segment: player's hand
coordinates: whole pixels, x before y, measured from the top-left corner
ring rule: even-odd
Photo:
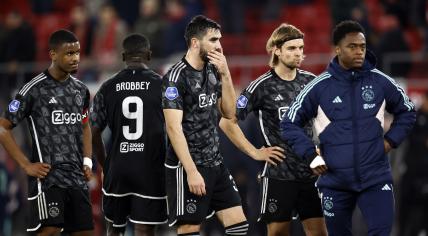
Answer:
[[[207,56],[210,62],[211,63],[215,66],[220,74],[223,75],[230,73],[228,67],[227,61],[226,58],[222,52],[222,51],[221,47],[218,51],[216,50],[209,51]]]
[[[284,151],[281,147],[275,146],[271,147],[262,147],[259,149],[257,149],[256,156],[253,157],[253,159],[260,161],[265,161],[275,166],[280,162],[282,162],[285,158]]]
[[[28,164],[23,168],[27,175],[32,176],[38,178],[45,178],[49,172],[51,168],[50,164],[37,162],[38,163],[30,163]]]
[[[388,153],[392,148],[389,142],[384,139],[384,149],[385,153]]]
[[[310,164],[310,167],[315,175],[321,175],[325,173],[328,169],[324,160],[322,157],[323,156],[318,155]]]
[[[189,187],[190,192],[198,196],[202,196],[206,194],[205,183],[203,178],[199,172],[200,171],[195,170],[195,171],[188,173],[187,174],[187,180]]]
[[[92,176],[93,174],[91,168],[85,165],[83,167],[84,176],[87,182],[88,181],[92,178]]]

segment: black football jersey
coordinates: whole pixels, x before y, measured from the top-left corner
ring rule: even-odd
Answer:
[[[56,186],[65,188],[70,187],[78,187],[87,188],[83,173],[83,129],[82,125],[88,121],[89,91],[83,83],[71,76],[66,80],[62,82],[55,80],[47,70],[34,78],[22,87],[11,102],[5,112],[4,117],[10,120],[14,127],[21,121],[26,118],[28,122],[32,139],[33,151],[29,161],[47,163],[51,165],[51,169],[46,178],[41,179],[41,189],[44,190],[52,186]],[[29,177],[29,196],[33,196],[38,193],[37,184],[37,179],[33,177]]]
[[[219,150],[219,138],[218,125],[220,117],[220,113],[217,107],[217,101],[221,96],[221,82],[217,71],[213,64],[207,63],[202,71],[196,70],[184,59],[174,65],[163,78],[162,93],[163,109],[178,109],[183,111],[182,127],[189,149],[192,159],[196,165],[210,167],[219,165],[223,160]],[[166,165],[175,166],[178,164],[178,159],[171,144],[167,151],[167,158]]]
[[[93,100],[91,111],[91,125],[102,130],[108,125],[112,133],[112,143],[107,153],[107,158],[103,167],[104,175],[104,181],[103,190],[105,194],[141,194],[145,196],[164,197],[165,193],[164,182],[164,170],[166,138],[161,101],[161,77],[152,70],[143,68],[137,69],[126,68],[118,73],[110,79],[103,83]]]
[[[273,178],[285,180],[306,181],[312,180],[314,177],[311,170],[306,162],[295,154],[290,147],[281,139],[280,122],[293,100],[305,86],[308,83],[316,77],[312,73],[301,70],[297,70],[296,78],[290,82],[282,79],[271,69],[257,79],[251,82],[248,86],[237,99],[237,116],[239,120],[243,120],[250,112],[254,112],[258,119],[265,146],[281,146],[285,151],[285,160],[280,164],[276,166],[266,163],[261,176],[267,176]],[[304,127],[307,134],[312,138],[312,123],[309,123]]]

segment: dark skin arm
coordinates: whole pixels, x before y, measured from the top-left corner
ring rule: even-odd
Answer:
[[[19,165],[23,169],[27,175],[32,176],[38,178],[45,178],[49,172],[51,168],[50,164],[37,162],[32,164],[25,155],[17,144],[15,140],[11,131],[12,127],[12,123],[8,120],[0,117],[0,142],[8,153]]]
[[[94,156],[97,160],[101,167],[103,167],[105,162],[106,156],[105,148],[104,143],[102,139],[102,130],[98,129],[100,128],[92,127],[92,145],[94,153]]]
[[[92,154],[92,139],[90,126],[88,121],[87,123],[83,124],[83,156],[91,158]],[[92,176],[92,169],[85,165],[84,164],[83,169],[84,175],[87,181],[89,181]]]

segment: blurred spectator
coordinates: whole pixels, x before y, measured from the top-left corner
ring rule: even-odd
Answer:
[[[9,168],[5,163],[7,155],[2,148],[0,152],[0,235],[4,236],[8,235],[12,235],[12,214],[17,210],[19,206],[19,202],[17,197],[18,191],[18,183],[14,180]]]
[[[371,50],[373,50],[373,48],[375,40],[375,36],[372,30],[372,28],[369,21],[367,10],[364,4],[361,1],[361,4],[354,7],[351,11],[350,19],[358,22],[364,28],[366,37],[367,48]]]
[[[245,15],[244,16],[245,8],[245,0],[236,0],[232,1],[226,0],[217,0],[220,16],[220,22],[222,26],[223,32],[228,33],[236,34],[240,34],[244,32],[245,22],[244,23]]]
[[[362,5],[364,5],[363,4],[362,0],[329,0],[331,13],[332,15],[332,26],[336,25],[340,22],[346,20],[351,20],[351,16],[352,10]]]
[[[19,70],[22,69],[20,63],[31,62],[35,59],[36,51],[35,36],[32,28],[23,18],[20,13],[13,11],[6,16],[5,25],[5,30],[3,42],[0,46],[0,53],[1,51],[0,62],[6,63],[7,67],[5,73],[0,74],[1,80],[0,92],[3,99],[8,99],[10,95],[11,89],[31,78],[32,74],[25,74],[24,77],[16,77],[24,74],[19,74]],[[26,68],[27,70],[32,68]]]
[[[104,4],[99,10],[98,20],[96,28],[94,41],[93,44],[93,55],[96,59],[98,63],[102,68],[105,67],[112,66],[119,62],[120,56],[121,41],[125,36],[127,32],[126,26],[124,22],[118,17],[115,10],[113,6],[109,4]]]
[[[73,7],[70,13],[70,25],[69,30],[73,32],[78,38],[80,43],[81,55],[87,56],[91,56],[93,42],[94,32],[94,22],[92,22],[89,16],[87,10],[82,6],[78,5]]]
[[[427,5],[426,0],[412,0],[410,4],[411,6],[410,20],[417,28],[420,35],[424,40],[424,44],[423,49],[426,56],[428,53],[428,25],[427,20],[428,22]]]
[[[380,35],[379,40],[375,48],[375,51],[378,58],[378,66],[380,70],[385,70],[385,73],[389,74],[393,77],[405,77],[411,69],[411,62],[406,61],[400,62],[395,62],[388,65],[384,65],[384,61],[386,57],[391,57],[390,53],[410,53],[410,50],[404,36],[404,33],[397,17],[394,15],[387,12],[381,19],[381,24],[385,32]]]
[[[407,27],[409,22],[409,18],[410,6],[409,1],[399,0],[380,0],[380,2],[383,7],[387,13],[396,16],[399,22],[402,27]]]
[[[140,15],[135,24],[134,28],[134,32],[141,34],[147,37],[151,45],[152,56],[156,58],[159,57],[163,57],[162,51],[163,43],[160,39],[164,38],[164,31],[166,26],[164,21],[160,10],[162,6],[160,0],[140,0],[140,5],[139,7],[140,11]]]
[[[124,22],[128,25],[126,26],[132,27],[136,21],[138,17],[139,13],[139,1],[141,0],[125,0],[127,1],[119,0],[110,0],[112,4],[115,8],[117,12],[119,17],[124,20]]]
[[[54,4],[55,0],[31,0],[32,9],[34,13],[39,14],[44,14],[52,12],[52,11],[54,8]]]
[[[187,24],[191,19],[192,17],[203,13],[203,8],[200,1],[196,0],[166,0],[165,5],[166,9],[166,14],[167,26],[165,30],[163,46],[164,50],[164,55],[169,56],[175,53],[180,53],[186,51],[187,47],[183,39],[183,35]]]
[[[408,138],[408,147],[404,157],[404,161],[406,168],[406,170],[401,180],[401,192],[399,217],[400,227],[398,235],[403,236],[410,236],[421,235],[421,231],[426,231],[424,235],[428,235],[428,93],[427,91],[423,98],[422,104],[417,112],[416,122],[414,127]]]

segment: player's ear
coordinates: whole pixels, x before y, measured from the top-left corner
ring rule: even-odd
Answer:
[[[49,56],[53,62],[54,60],[55,62],[57,55],[57,54],[55,50],[54,49],[50,49],[49,52]]]
[[[281,50],[282,49],[275,46],[274,49],[274,53],[276,56],[280,56]]]
[[[339,45],[335,46],[335,51],[336,55],[340,55],[340,53],[341,51],[339,46],[337,46]]]
[[[126,57],[125,53],[122,53],[122,61],[126,62],[124,61],[126,61]]]
[[[199,40],[198,39],[194,37],[194,38],[191,39],[191,47],[194,48],[199,48]]]

